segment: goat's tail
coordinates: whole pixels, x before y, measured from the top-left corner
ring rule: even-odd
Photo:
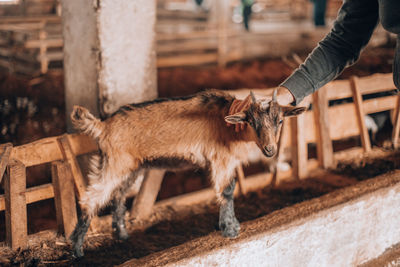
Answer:
[[[91,114],[88,109],[85,108],[80,106],[74,106],[73,110],[71,114],[71,120],[75,128],[78,129],[84,133],[87,134],[95,139],[98,139],[104,129],[104,124],[102,121]]]

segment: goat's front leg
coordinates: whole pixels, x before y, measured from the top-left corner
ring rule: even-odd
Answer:
[[[226,187],[222,193],[222,197],[219,216],[219,227],[224,237],[228,237],[232,238],[236,237],[239,233],[240,227],[239,221],[235,218],[233,194],[235,188],[236,180],[232,179],[231,183]]]
[[[125,197],[122,197],[118,198],[114,198],[112,201],[112,228],[113,232],[116,237],[117,238],[121,240],[127,240],[129,237],[128,233],[126,229],[125,220],[125,214],[126,208],[124,203],[126,198]]]

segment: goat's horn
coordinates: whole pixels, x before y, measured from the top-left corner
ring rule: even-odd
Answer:
[[[274,89],[272,97],[272,101],[275,102],[277,102],[277,91],[279,90],[275,89]]]
[[[251,90],[250,92],[251,98],[253,103],[256,103],[256,98],[253,92]]]

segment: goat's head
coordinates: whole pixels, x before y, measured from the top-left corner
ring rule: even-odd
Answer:
[[[225,121],[232,124],[243,123],[247,123],[250,125],[253,132],[254,140],[265,156],[270,157],[274,156],[277,151],[277,145],[284,117],[293,116],[303,113],[306,109],[305,107],[282,106],[277,103],[277,89],[273,93],[272,100],[266,100],[256,101],[254,94],[250,91],[251,103],[248,109],[225,117]]]

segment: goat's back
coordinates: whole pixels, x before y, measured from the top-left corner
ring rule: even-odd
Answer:
[[[132,155],[136,155],[141,158],[165,156],[167,157],[184,154],[193,153],[202,153],[206,147],[226,146],[230,140],[235,138],[235,131],[228,130],[223,118],[228,114],[229,108],[234,98],[228,94],[220,91],[207,91],[182,99],[165,99],[124,106],[114,115],[105,121],[104,131],[99,142],[106,150],[111,149],[121,151],[126,151]]]

